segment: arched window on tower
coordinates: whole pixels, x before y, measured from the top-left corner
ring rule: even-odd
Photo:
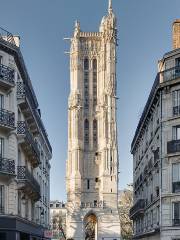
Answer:
[[[88,58],[85,58],[84,61],[84,108],[87,110],[89,107],[89,62]]]
[[[94,108],[97,104],[97,60],[95,59],[93,59],[93,106]]]
[[[97,148],[97,129],[98,131],[97,126],[97,121],[95,118],[93,121],[93,144],[94,148]]]
[[[89,121],[86,119],[85,118],[84,125],[84,145],[86,149],[89,145]]]

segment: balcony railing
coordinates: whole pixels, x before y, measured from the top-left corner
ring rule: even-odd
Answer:
[[[40,198],[40,186],[36,179],[34,177],[32,173],[30,173],[30,171],[26,168],[28,167],[22,166],[18,166],[17,171],[17,177],[18,181],[22,183],[23,181],[24,185],[24,190],[30,193],[32,192],[36,200]],[[22,188],[23,190],[23,187]]]
[[[139,199],[136,203],[130,210],[130,218],[132,219],[137,215],[145,213],[144,212],[145,204],[145,200],[143,199]]]
[[[30,153],[31,151],[32,158],[36,160],[36,165],[39,165],[40,163],[40,152],[38,148],[37,144],[34,139],[33,136],[27,126],[26,122],[24,121],[18,121],[17,126],[17,133],[18,135],[22,135],[24,136],[26,148],[30,148],[31,149]]]
[[[169,154],[173,153],[180,152],[180,140],[173,140],[168,142],[167,143],[167,153]]]
[[[163,83],[164,82],[172,80],[179,78],[180,78],[180,66],[176,66],[176,67],[171,68],[164,71],[160,73],[162,78]]]
[[[154,165],[156,165],[158,163],[159,159],[159,146],[154,152]]]
[[[175,226],[179,226],[180,224],[180,219],[173,219],[173,225]]]
[[[5,158],[0,158],[0,173],[11,175],[15,175],[15,162],[16,161],[12,160]]]
[[[28,99],[28,101],[30,104],[32,109],[35,109],[36,108],[36,104],[34,100],[33,99],[33,94],[31,92],[30,88],[22,82],[17,82],[17,98],[20,99]]]
[[[0,125],[6,127],[11,128],[11,129],[15,128],[15,115],[14,113],[4,109],[0,109]]]
[[[16,45],[15,42],[13,35],[9,32],[2,28],[0,28],[0,39],[1,39],[10,43],[14,45]]]
[[[0,81],[3,81],[4,84],[9,84],[10,86],[14,85],[15,81],[14,83],[14,70],[9,67],[2,64],[0,64]]]

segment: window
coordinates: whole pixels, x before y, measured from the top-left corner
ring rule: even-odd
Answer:
[[[19,190],[18,192],[18,215],[22,216],[21,215],[21,194]]]
[[[93,106],[94,108],[97,104],[97,60],[95,59],[93,59]]]
[[[4,138],[0,138],[0,158],[3,158],[4,154]]]
[[[151,210],[150,215],[151,227],[153,226],[153,210]]]
[[[94,207],[97,207],[97,200],[94,200]]]
[[[174,126],[173,129],[172,134],[173,132],[173,140],[180,140],[180,125],[176,126]]]
[[[87,189],[90,189],[90,180],[88,178],[87,183]]]
[[[5,190],[4,185],[0,185],[0,212],[1,214],[4,213],[5,209]]]
[[[157,221],[157,225],[159,225],[160,215],[160,206],[157,206],[156,210],[157,214],[157,217],[156,215],[157,219],[156,218]]]
[[[84,122],[84,141],[85,149],[89,144],[89,121],[86,119]]]
[[[180,76],[180,58],[176,58],[175,61],[175,75],[176,77]]]
[[[172,164],[172,181],[173,181],[172,185],[172,189],[173,193],[175,193],[180,192],[180,163],[176,163],[178,164]]]
[[[98,182],[100,180],[97,178],[95,178],[95,182]]]
[[[97,146],[97,120],[94,120],[93,123],[93,145],[95,149]]]
[[[34,202],[31,202],[31,218],[33,222],[35,219],[34,205]]]
[[[173,116],[176,116],[180,114],[180,90],[175,90],[177,91],[173,91],[172,94],[173,108]]]
[[[28,200],[26,200],[25,205],[25,217],[27,220],[29,215],[28,214],[29,209],[28,204]]]
[[[176,202],[174,203],[173,204],[173,225],[180,225],[180,202]]]
[[[4,109],[4,95],[0,94],[0,108],[3,109]]]
[[[86,58],[84,61],[84,108],[87,109],[89,108],[89,60]]]

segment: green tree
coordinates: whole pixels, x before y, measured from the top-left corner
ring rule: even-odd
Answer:
[[[129,215],[130,208],[132,207],[133,203],[133,193],[131,189],[126,189],[123,191],[121,191],[119,199],[119,210],[121,226],[121,232],[122,238],[127,240],[132,239],[133,233],[133,222],[130,220]]]

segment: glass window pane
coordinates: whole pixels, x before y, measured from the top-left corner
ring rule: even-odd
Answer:
[[[179,180],[179,164],[175,164],[171,165],[173,166],[173,182],[178,182]]]
[[[179,219],[180,216],[179,211],[179,205],[180,207],[179,202],[175,203],[174,204],[174,219]]]
[[[4,155],[4,139],[2,138],[0,138],[0,157],[2,158]]]
[[[180,126],[176,127],[176,140],[179,140],[180,138],[180,127],[178,127]]]
[[[0,95],[0,108],[3,109],[4,107],[4,97],[1,93]]]
[[[0,213],[4,213],[4,193],[5,195],[4,190],[4,185],[0,185]]]

